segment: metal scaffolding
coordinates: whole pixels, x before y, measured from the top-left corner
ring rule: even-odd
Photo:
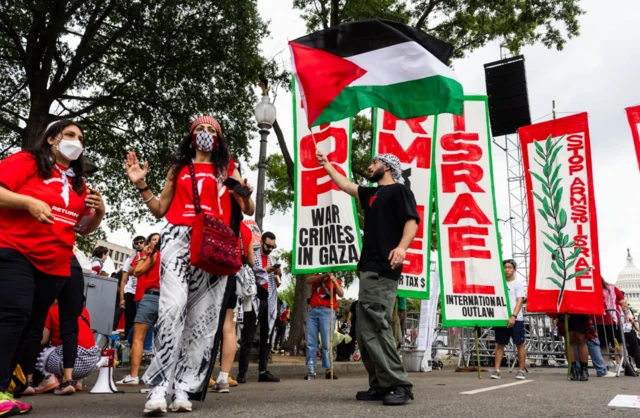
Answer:
[[[509,203],[511,242],[512,258],[517,262],[517,273],[528,286],[529,275],[529,258],[530,252],[529,229],[528,208],[524,172],[523,158],[519,139],[517,135],[506,135],[504,148],[506,156],[507,177],[509,194]]]

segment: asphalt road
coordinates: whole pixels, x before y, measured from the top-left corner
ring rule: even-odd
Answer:
[[[566,382],[566,369],[537,369],[530,369],[525,383],[472,394],[460,393],[521,382],[504,370],[502,380],[490,380],[488,370],[480,381],[475,373],[456,373],[451,369],[422,373],[411,373],[410,377],[414,385],[415,400],[404,406],[386,407],[379,402],[363,402],[355,400],[355,392],[367,388],[366,374],[352,373],[332,382],[327,380],[302,381],[303,369],[299,379],[288,378],[279,383],[263,383],[251,382],[232,389],[230,394],[209,393],[205,403],[194,403],[194,412],[188,417],[341,417],[510,417],[639,417],[639,409],[611,408],[606,406],[616,394],[640,395],[640,378],[625,377],[615,378],[593,378],[588,382]],[[146,395],[140,394],[138,388],[128,388],[126,394],[91,395],[86,390],[69,397],[59,397],[49,394],[23,399],[32,403],[35,410],[28,416],[39,417],[141,417]]]

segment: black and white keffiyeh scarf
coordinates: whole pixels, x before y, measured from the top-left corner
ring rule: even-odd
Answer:
[[[398,157],[392,154],[376,154],[373,159],[381,162],[390,168],[392,176],[395,182],[400,184],[404,184],[404,179],[402,176],[402,170],[401,163]]]
[[[255,249],[255,264],[254,269],[258,285],[260,285],[266,281],[268,285],[268,307],[269,333],[275,324],[277,313],[277,303],[278,299],[277,294],[277,286],[274,273],[266,273],[265,267],[273,265],[271,256],[267,256],[267,266],[262,267],[262,257],[260,247]],[[253,305],[255,312],[258,312],[258,301],[257,296],[254,296],[253,301]]]

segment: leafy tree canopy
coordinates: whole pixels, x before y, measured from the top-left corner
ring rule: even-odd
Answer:
[[[211,114],[220,120],[227,140],[236,157],[248,157],[248,142],[254,129],[253,108],[256,98],[252,87],[263,73],[272,80],[278,79],[275,66],[259,55],[259,43],[268,34],[266,23],[259,17],[255,0],[53,0],[44,2],[29,0],[0,0],[0,97],[0,158],[12,151],[30,146],[50,122],[71,117],[86,127],[87,154],[101,170],[92,180],[99,184],[112,209],[108,215],[109,227],[114,228],[137,221],[148,214],[134,188],[130,186],[122,168],[122,161],[127,150],[133,150],[150,163],[149,184],[157,194],[167,173],[169,159],[179,141],[187,132],[191,119],[198,114]]]
[[[310,32],[323,29],[342,23],[372,18],[382,18],[399,21],[411,25],[453,45],[455,49],[453,58],[460,58],[494,40],[500,40],[512,53],[517,54],[523,46],[541,43],[549,48],[562,49],[567,40],[579,35],[578,17],[585,13],[579,6],[580,0],[294,0],[294,7],[300,10]]]

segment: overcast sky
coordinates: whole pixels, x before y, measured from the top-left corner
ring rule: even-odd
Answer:
[[[532,120],[541,121],[551,119],[551,103],[555,99],[558,116],[586,111],[589,116],[602,275],[613,282],[625,264],[626,247],[640,260],[640,224],[637,219],[640,206],[640,175],[628,123],[623,109],[640,103],[639,69],[640,65],[640,36],[637,19],[640,14],[640,0],[617,0],[612,8],[612,3],[599,0],[583,0],[582,7],[588,12],[580,18],[581,36],[568,42],[563,51],[548,50],[542,46],[527,47],[521,51],[526,60],[527,78]],[[290,57],[287,42],[306,33],[305,24],[292,7],[292,0],[258,0],[260,14],[270,22],[271,36],[262,43],[263,54],[290,68]],[[501,59],[498,43],[493,43],[454,63],[455,70],[467,93],[486,94],[483,64]],[[504,152],[494,145],[493,152],[498,218],[509,218],[509,205]],[[270,215],[268,207],[264,227],[276,234],[279,247],[289,249],[292,245],[293,232],[292,213]],[[275,102],[279,121],[291,150],[293,126],[291,95],[280,88]],[[123,245],[130,245],[131,237],[128,231],[109,232],[110,241]],[[505,257],[511,257],[509,225],[500,225],[503,236]],[[273,133],[269,137],[268,154],[281,153]],[[257,136],[252,146],[253,163],[258,161],[259,140]],[[161,227],[141,224],[139,231],[145,235]],[[348,290],[347,295],[352,297],[357,294],[357,284]],[[258,177],[256,172],[247,175],[254,186]]]

